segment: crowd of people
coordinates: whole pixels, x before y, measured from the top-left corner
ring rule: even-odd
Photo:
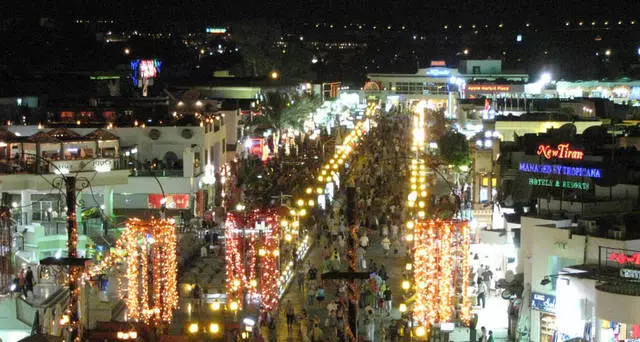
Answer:
[[[280,309],[282,319],[286,320],[289,340],[312,341],[346,341],[348,332],[349,279],[323,279],[322,275],[331,272],[350,272],[351,251],[355,251],[355,272],[368,274],[367,279],[357,281],[359,316],[359,332],[367,341],[381,341],[392,340],[403,335],[408,323],[393,310],[394,287],[398,288],[405,273],[392,275],[386,270],[389,263],[406,264],[406,249],[403,240],[404,199],[408,170],[408,157],[402,146],[408,146],[408,131],[409,123],[403,116],[399,119],[385,119],[363,140],[347,170],[341,177],[341,184],[353,183],[357,190],[357,227],[355,239],[346,219],[346,195],[343,186],[323,215],[316,216],[311,229],[315,230],[319,256],[298,267],[296,285],[299,298],[285,300]],[[296,312],[296,300],[304,303]]]

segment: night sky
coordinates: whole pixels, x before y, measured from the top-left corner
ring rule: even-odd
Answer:
[[[597,1],[589,0],[447,0],[390,0],[386,1],[372,0],[269,0],[265,1],[245,0],[210,1],[196,0],[149,0],[145,1],[127,0],[10,0],[2,2],[0,14],[3,18],[19,16],[66,18],[80,17],[87,18],[105,18],[144,25],[171,21],[180,22],[205,23],[257,18],[265,18],[283,22],[323,22],[347,23],[351,22],[405,24],[415,27],[428,27],[445,24],[503,22],[507,24],[530,22],[542,25],[559,23],[565,20],[599,20],[640,19],[632,16],[640,16],[640,0],[628,0]]]

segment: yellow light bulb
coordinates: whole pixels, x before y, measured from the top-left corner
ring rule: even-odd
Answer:
[[[209,326],[209,332],[213,334],[217,334],[220,330],[220,328],[219,324],[215,323],[211,323]]]
[[[324,180],[324,177],[322,176],[318,176],[317,179],[320,183],[321,182]]]
[[[399,306],[399,310],[402,314],[403,313],[407,311],[407,307],[406,304],[402,303]]]
[[[411,234],[407,234],[405,239],[407,240],[405,241],[413,241],[413,235]]]
[[[297,201],[297,205],[301,207],[304,206],[304,200],[300,199],[298,200]]]
[[[213,300],[215,301],[211,303],[211,309],[214,311],[218,311],[220,310],[220,306],[221,306],[220,302],[216,300]]]
[[[309,200],[308,202],[308,206],[312,207],[313,205],[314,207],[315,202],[313,200]]]
[[[253,280],[250,280],[250,286],[252,287],[256,287],[257,285],[257,281],[255,279],[251,279]]]
[[[306,211],[305,209],[301,209],[300,212],[300,216],[304,216],[306,215]]]
[[[260,249],[259,250],[259,254],[258,252],[259,256],[261,256],[262,257],[266,255],[266,250],[262,248]]]
[[[407,263],[405,267],[407,269],[405,270],[410,270],[412,269],[412,265],[411,263]]]
[[[290,242],[292,239],[292,235],[290,234],[286,234],[285,236],[285,240],[288,242]]]
[[[316,189],[317,194],[323,194],[323,188],[319,187]]]
[[[413,229],[414,227],[414,222],[412,221],[408,221],[406,224],[407,228],[409,229]]]
[[[283,227],[287,227],[289,223],[287,220],[283,220],[282,222],[281,220],[281,224]]]
[[[230,301],[229,307],[231,311],[237,311],[239,307],[238,303],[233,301],[231,303]]]
[[[407,280],[403,280],[401,285],[403,290],[406,290],[410,289],[411,285],[409,281]]]
[[[306,188],[305,192],[308,194],[311,194],[313,191],[313,189],[309,187],[310,188]]]
[[[191,323],[188,328],[189,333],[194,334],[198,332],[199,328],[197,323]]]
[[[426,328],[421,326],[420,326],[416,328],[416,332],[415,333],[417,337],[422,337],[426,335]]]

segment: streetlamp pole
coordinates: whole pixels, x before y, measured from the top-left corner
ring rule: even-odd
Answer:
[[[68,258],[74,259],[78,257],[77,248],[78,237],[76,213],[76,177],[70,176],[64,177],[66,189],[67,219],[67,228],[68,240],[67,244],[68,252]],[[67,311],[69,316],[70,328],[70,341],[79,341],[79,322],[78,311],[79,293],[78,280],[80,271],[78,267],[74,266],[70,266],[68,281],[68,285],[70,293],[70,299]]]

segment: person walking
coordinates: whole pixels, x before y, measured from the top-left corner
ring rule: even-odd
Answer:
[[[293,324],[295,319],[295,315],[293,306],[290,300],[287,300],[286,304],[285,305],[285,310],[287,325],[288,330],[289,334],[291,334],[293,329]]]
[[[488,333],[487,342],[494,342],[493,332],[490,330]]]
[[[481,334],[478,341],[481,342],[488,342],[487,332],[485,327],[483,325],[481,328]]]
[[[477,293],[476,291],[477,297],[477,305],[479,306],[481,305],[483,309],[485,308],[485,304],[486,298],[485,299],[486,293],[486,286],[484,282],[481,278],[478,278],[477,289]]]
[[[18,290],[23,293],[23,294],[26,298],[27,295],[25,283],[25,278],[24,269],[21,269],[18,275]]]
[[[388,257],[389,253],[391,245],[391,241],[388,236],[384,236],[383,240],[381,242],[382,247],[384,251],[384,255]]]
[[[27,269],[25,276],[25,280],[26,292],[25,296],[29,294],[27,293],[30,292],[34,295],[34,275],[32,270],[30,266],[28,266]]]

